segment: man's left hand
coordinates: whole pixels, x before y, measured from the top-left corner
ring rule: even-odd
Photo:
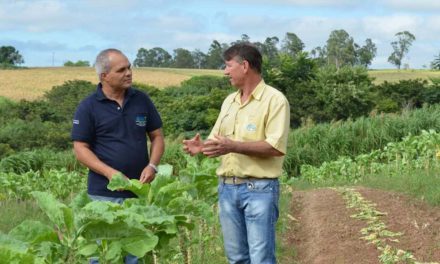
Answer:
[[[203,154],[211,158],[216,157],[227,154],[231,152],[233,152],[235,142],[228,138],[223,136],[215,135],[215,140],[209,140],[205,141],[203,148],[202,147]]]
[[[145,183],[150,183],[154,180],[156,172],[155,171],[151,166],[146,166],[143,170],[140,177],[140,181],[142,184]]]

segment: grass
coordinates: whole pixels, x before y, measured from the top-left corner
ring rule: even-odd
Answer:
[[[23,99],[32,100],[36,99],[40,97],[54,86],[60,85],[69,80],[86,80],[97,84],[97,77],[93,67],[54,67],[52,68],[34,68],[15,70],[0,70],[0,95],[16,101]],[[214,75],[221,76],[223,71],[217,70],[189,69],[153,68],[134,68],[133,73],[133,81],[154,86],[160,88],[179,85],[183,81],[198,75]]]
[[[403,173],[398,176],[390,176],[393,174],[378,174],[365,177],[359,184],[367,187],[379,189],[388,190],[404,193],[410,196],[426,201],[429,205],[440,206],[440,191],[438,187],[440,184],[440,169],[438,166],[433,168],[423,169],[415,169],[411,171]]]
[[[7,233],[16,226],[25,220],[33,220],[40,221],[44,223],[49,223],[50,221],[44,213],[38,206],[35,202],[31,200],[22,201],[7,199],[0,202],[0,215],[8,217],[0,217],[0,232]]]

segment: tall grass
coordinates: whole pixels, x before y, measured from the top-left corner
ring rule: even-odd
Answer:
[[[440,193],[439,189],[440,183],[440,167],[433,167],[435,168],[423,169],[416,169],[403,173],[398,177],[392,175],[388,173],[376,174],[365,177],[358,183],[361,185],[373,188],[396,191],[398,192],[407,194],[425,201],[431,205],[440,206]],[[392,165],[390,165],[390,170],[393,170]]]
[[[439,132],[440,128],[440,105],[435,105],[412,111],[405,111],[401,114],[385,114],[375,115],[368,117],[362,117],[356,120],[349,120],[345,122],[336,122],[325,124],[306,126],[292,131],[289,135],[289,143],[285,161],[284,168],[290,176],[300,176],[300,166],[306,164],[315,166],[319,166],[325,161],[330,161],[335,160],[340,156],[354,157],[363,153],[368,153],[373,150],[383,148],[387,143],[400,141],[401,139],[409,134],[418,134],[423,130],[433,129]]]

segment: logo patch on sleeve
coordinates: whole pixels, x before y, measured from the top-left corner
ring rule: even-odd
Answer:
[[[79,125],[80,121],[79,123],[79,120],[74,119],[73,122],[73,124],[78,125]]]

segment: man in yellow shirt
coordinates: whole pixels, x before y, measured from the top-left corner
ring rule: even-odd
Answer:
[[[279,182],[277,178],[281,176],[283,159],[286,152],[290,117],[289,103],[283,94],[274,88],[264,83],[261,74],[262,56],[256,47],[247,43],[241,43],[232,46],[224,52],[225,68],[224,73],[238,90],[224,100],[220,113],[208,139],[204,143],[198,134],[192,139],[183,141],[185,152],[194,155],[201,152],[209,157],[216,157],[221,156],[221,164],[217,171],[219,178],[219,199],[220,217],[226,254],[230,263],[250,263],[254,264],[271,263],[276,263],[275,250],[275,227],[278,216]]]

